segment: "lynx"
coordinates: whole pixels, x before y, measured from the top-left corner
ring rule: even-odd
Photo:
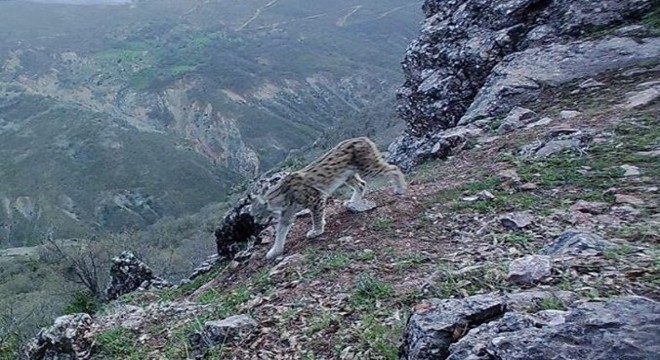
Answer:
[[[394,186],[395,194],[400,195],[406,191],[406,182],[403,174],[399,168],[386,162],[374,143],[366,137],[358,137],[343,141],[301,170],[291,173],[263,194],[249,195],[252,201],[251,214],[255,217],[263,219],[272,216],[278,218],[275,242],[267,254],[267,259],[273,259],[283,253],[285,240],[297,213],[302,210],[309,209],[312,216],[312,228],[305,234],[308,239],[314,238],[324,233],[326,199],[342,185],[346,185],[353,190],[348,204],[361,202],[366,189],[366,183],[362,178],[370,178],[385,174],[389,176]]]

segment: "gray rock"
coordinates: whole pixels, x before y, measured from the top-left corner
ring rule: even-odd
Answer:
[[[195,359],[202,359],[210,347],[226,344],[232,344],[251,335],[257,329],[259,325],[253,318],[248,315],[236,315],[219,321],[207,321],[204,325],[202,331],[191,335],[189,339],[192,349],[193,355]]]
[[[641,173],[638,167],[633,165],[625,164],[620,166],[620,168],[624,170],[624,176],[626,177],[637,176],[641,175]]]
[[[620,105],[623,109],[632,109],[644,107],[650,104],[657,99],[660,95],[660,86],[658,87],[652,87],[642,91],[629,93],[628,97],[626,102]]]
[[[498,128],[498,132],[503,133],[510,132],[517,129],[525,126],[525,125],[538,119],[538,117],[536,113],[528,109],[520,107],[514,107],[504,119],[502,123]]]
[[[189,281],[193,280],[198,277],[211,271],[222,262],[222,259],[216,254],[209,256],[206,260],[196,267],[188,278],[189,279],[183,279]]]
[[[623,40],[593,39],[584,43],[577,41],[588,33],[634,22],[652,7],[652,0],[626,1],[611,0],[595,1],[558,0],[554,1],[522,0],[515,1],[451,0],[425,0],[423,7],[425,17],[419,37],[410,44],[402,62],[406,82],[397,93],[399,115],[408,123],[408,136],[420,137],[462,124],[471,123],[480,118],[507,113],[514,106],[526,99],[535,99],[540,92],[540,84],[555,84],[572,79],[589,76],[603,70],[634,64],[654,56],[658,45],[647,38]]]
[[[581,112],[572,110],[564,110],[560,112],[560,116],[561,118],[566,120],[575,118],[581,115]]]
[[[389,146],[388,151],[389,152],[388,161],[398,165],[403,171],[408,171],[418,164],[430,159],[445,158],[462,150],[469,140],[474,139],[484,132],[482,129],[470,126],[467,126],[439,132],[433,135],[422,137],[417,137],[405,135],[398,138]]]
[[[163,288],[173,286],[168,281],[155,275],[152,270],[132,253],[128,251],[124,251],[119,256],[112,259],[112,264],[110,270],[111,279],[110,283],[107,287],[105,292],[107,300],[113,300],[118,298],[122,295],[138,290],[145,290],[152,287],[157,288]]]
[[[547,117],[545,117],[535,122],[531,123],[526,126],[527,129],[533,128],[538,126],[542,126],[550,124],[553,120],[554,119]]]
[[[502,298],[490,295],[478,295],[463,299],[431,299],[414,307],[412,315],[408,319],[399,353],[399,359],[445,359],[449,354],[449,346],[464,334],[469,328],[489,321],[504,314],[506,306]]]
[[[535,152],[535,157],[542,158],[564,151],[566,149],[572,149],[579,148],[580,142],[574,139],[568,140],[554,140],[547,143],[542,147]]]
[[[603,87],[605,84],[592,78],[589,78],[578,85],[578,88],[583,89],[587,89]]]
[[[533,215],[527,212],[517,212],[513,213],[506,214],[500,217],[500,222],[505,228],[514,230],[516,229],[520,229],[524,228],[528,226],[532,223],[534,219]]]
[[[42,329],[35,338],[30,341],[25,348],[24,357],[29,360],[66,360],[87,359],[91,357],[93,339],[88,336],[92,322],[91,316],[83,313],[62,316],[55,319],[54,323],[51,327]]]
[[[660,333],[660,305],[654,301],[643,297],[629,296],[601,302],[582,303],[565,311],[547,310],[531,314],[509,312],[496,321],[484,324],[472,330],[464,337],[450,346],[448,360],[471,359],[477,360],[496,359],[525,360],[560,359],[610,360],[627,359],[654,359],[660,351],[660,344],[656,341]]]
[[[540,254],[547,255],[577,255],[586,250],[594,250],[601,252],[608,248],[616,247],[616,245],[604,239],[600,236],[596,234],[584,231],[574,231],[570,230],[562,233],[554,240],[545,246],[540,250]]]
[[[251,241],[258,245],[261,241],[259,235],[270,223],[270,219],[257,219],[250,214],[251,200],[250,196],[244,196],[236,202],[234,206],[226,213],[214,234],[216,239],[217,251],[218,256],[224,259],[233,257],[240,249],[241,244],[246,244]],[[258,180],[254,184],[250,190],[251,194],[263,194],[271,187],[275,185],[286,176],[289,172],[278,172],[271,175],[265,174]]]
[[[551,259],[549,256],[541,255],[529,255],[524,257],[513,260],[509,265],[508,280],[511,282],[519,284],[528,285],[533,284],[547,277],[551,274],[552,265],[551,264]]]
[[[627,359],[654,359],[660,350],[657,338],[660,333],[660,305],[655,301],[643,297],[631,296],[612,299],[602,302],[586,302],[576,303],[577,295],[569,292],[527,291],[501,296],[491,294],[473,296],[462,299],[429,300],[415,306],[406,326],[399,352],[399,360],[469,359],[474,360],[507,359],[521,360],[572,359],[604,360]],[[559,309],[536,310],[549,299],[558,300]]]
[[[635,25],[631,25],[622,27],[615,30],[614,34],[618,36],[635,37],[646,37],[650,35],[650,31],[646,26],[637,24]]]

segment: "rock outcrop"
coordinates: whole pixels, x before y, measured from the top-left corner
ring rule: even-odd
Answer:
[[[155,275],[152,269],[141,261],[132,253],[128,251],[124,251],[117,257],[113,258],[110,271],[111,277],[111,281],[106,290],[106,299],[113,300],[118,298],[122,295],[141,289],[147,289],[152,287],[157,288],[162,288],[172,286],[169,282]]]
[[[616,298],[601,302],[584,302],[569,307],[565,310],[546,309],[530,313],[512,309],[512,299],[506,296],[479,295],[461,299],[431,300],[416,307],[408,322],[403,344],[400,348],[400,359],[412,360],[433,359],[513,359],[548,359],[553,358],[578,359],[650,359],[655,357],[660,350],[657,340],[660,329],[660,304],[648,298],[633,296]]]
[[[248,315],[235,315],[219,321],[207,321],[204,325],[203,329],[199,332],[192,334],[189,338],[195,359],[202,359],[209,348],[214,346],[226,344],[232,344],[249,335],[256,330],[259,324],[254,319]]]
[[[234,207],[227,212],[218,228],[215,231],[217,250],[218,256],[222,258],[232,258],[239,250],[239,245],[253,240],[257,243],[261,242],[257,235],[269,225],[270,221],[267,219],[256,219],[250,215],[251,200],[249,196],[244,196],[235,203]],[[251,193],[258,194],[264,193],[270,187],[275,185],[289,173],[286,172],[278,172],[271,175],[264,175],[252,185]]]
[[[445,130],[471,124],[486,125],[495,117],[503,116],[519,104],[537,99],[543,88],[564,83],[574,79],[592,76],[606,70],[657,60],[657,50],[660,46],[660,39],[655,31],[642,25],[635,25],[631,31],[621,31],[640,19],[653,5],[653,0],[626,1],[562,0],[527,0],[513,1],[453,0],[449,1],[427,0],[423,6],[426,19],[423,23],[420,36],[409,45],[402,64],[406,81],[397,93],[399,114],[407,121],[407,133],[390,147],[390,160],[407,169],[428,158],[448,156],[448,151],[432,151]],[[609,35],[605,30],[617,29]]]
[[[58,317],[52,326],[42,329],[35,338],[28,343],[25,349],[24,357],[29,360],[51,360],[74,359],[86,359],[90,357],[91,353],[93,340],[88,335],[92,323],[92,319],[90,315],[83,313]]]

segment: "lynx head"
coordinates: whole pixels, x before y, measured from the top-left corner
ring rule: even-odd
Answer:
[[[250,215],[259,221],[264,221],[268,219],[273,213],[269,206],[268,201],[264,195],[260,194],[249,194],[248,199],[250,202],[250,207],[249,211]]]

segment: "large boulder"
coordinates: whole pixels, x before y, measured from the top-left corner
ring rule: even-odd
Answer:
[[[156,276],[151,268],[141,261],[132,253],[128,251],[124,251],[119,256],[112,259],[112,263],[110,271],[111,277],[111,281],[106,290],[106,298],[111,301],[120,297],[120,296],[140,289],[145,290],[152,287],[157,288],[162,288],[171,286],[171,284],[166,280]]]
[[[249,315],[242,314],[229,317],[225,319],[216,321],[207,321],[202,330],[189,336],[189,340],[191,344],[193,355],[195,359],[202,359],[210,347],[221,345],[230,345],[242,340],[249,336],[258,328],[259,324]]]
[[[546,310],[531,314],[511,312],[496,321],[481,326],[472,330],[462,339],[450,346],[450,360],[471,359],[541,360],[546,359],[614,360],[625,359],[654,359],[660,352],[660,344],[657,340],[660,335],[660,304],[647,298],[631,296],[600,302],[589,302],[570,308],[566,311],[554,310]]]
[[[44,328],[26,345],[24,357],[29,360],[79,360],[91,358],[93,340],[89,335],[92,319],[90,315],[83,313],[75,314],[62,316],[55,319],[54,324],[48,328]]]
[[[240,244],[244,244],[251,240],[258,244],[260,240],[258,236],[269,224],[268,219],[256,219],[250,213],[251,201],[250,197],[246,195],[237,201],[233,207],[226,213],[218,227],[215,231],[215,235],[217,248],[217,253],[220,258],[232,258],[239,250]],[[289,172],[278,172],[271,175],[265,175],[255,182],[250,192],[254,194],[263,194],[271,187],[275,185],[286,176]]]
[[[443,131],[461,125],[472,124],[479,120],[489,121],[505,114],[522,102],[536,99],[544,86],[561,84],[576,78],[591,76],[605,70],[657,60],[657,49],[660,44],[656,33],[639,24],[636,31],[618,31],[611,35],[594,35],[601,31],[636,23],[653,7],[654,0],[621,1],[617,0],[426,0],[423,6],[425,17],[419,37],[410,44],[402,62],[405,82],[397,93],[398,112],[407,123],[407,133],[388,150],[395,155],[389,159],[409,169],[409,165],[430,158],[447,156],[447,151],[430,151]],[[415,144],[412,155],[405,157],[403,148],[411,149],[411,144]]]
[[[586,302],[570,305],[566,310],[550,309],[535,311],[533,307],[522,307],[520,301],[541,301],[545,299],[563,300],[568,298],[563,294],[556,296],[551,293],[531,292],[531,297],[525,293],[521,296],[478,295],[462,299],[431,300],[417,306],[408,321],[399,354],[400,360],[463,359],[482,360],[490,359],[531,360],[554,359],[654,359],[660,350],[657,339],[660,334],[660,304],[648,298],[633,296],[617,298],[601,302]]]

